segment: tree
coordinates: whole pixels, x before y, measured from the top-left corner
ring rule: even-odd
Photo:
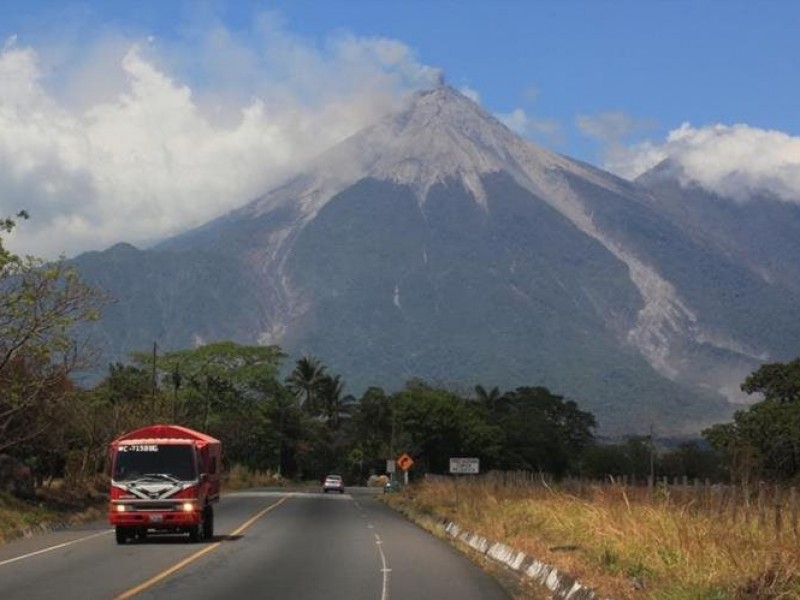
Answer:
[[[765,399],[783,403],[800,403],[800,357],[788,363],[769,363],[762,366],[746,378],[745,382],[741,386],[741,390],[749,394],[758,393],[763,395]]]
[[[497,401],[501,398],[502,394],[499,387],[495,386],[491,390],[487,391],[482,385],[479,384],[474,387],[477,399],[480,403],[487,407],[490,413],[495,412]]]
[[[784,480],[793,478],[800,474],[800,358],[785,364],[777,363],[765,364],[747,377],[741,388],[745,392],[763,394],[763,399],[745,410],[738,411],[734,414],[733,423],[719,424],[704,430],[703,435],[714,448],[724,452],[732,477],[744,480],[760,475],[772,479]]]
[[[698,441],[688,441],[680,444],[677,448],[665,453],[659,460],[659,471],[662,475],[670,477],[686,477],[690,479],[696,479],[709,478],[717,481],[724,475],[719,452],[707,447],[703,447]]]
[[[506,433],[498,468],[536,470],[560,476],[576,465],[582,453],[593,441],[593,430],[596,426],[596,419],[591,413],[580,410],[575,402],[553,394],[545,387],[520,387],[503,395],[496,403],[497,409],[492,421]]]
[[[449,458],[463,456],[480,458],[485,466],[491,464],[495,459],[502,436],[500,430],[486,421],[482,408],[476,403],[445,389],[432,387],[420,381],[414,381],[407,384],[404,390],[393,396],[392,403],[396,410],[397,444],[395,450],[403,450],[411,454],[416,462],[415,471],[445,473],[449,470]]]
[[[203,430],[220,439],[225,445],[227,459],[256,468],[278,467],[280,460],[281,431],[273,419],[282,413],[274,407],[283,396],[283,387],[278,378],[279,367],[285,355],[278,346],[248,346],[226,341],[209,344],[192,349],[168,352],[156,358],[156,369],[171,392],[174,420],[178,423]],[[134,360],[144,369],[153,359],[152,354],[145,352],[133,353]],[[177,378],[181,386],[174,385]]]
[[[370,387],[364,393],[355,406],[352,420],[354,441],[362,450],[365,462],[382,471],[390,452],[389,446],[391,437],[392,423],[392,399],[379,387]]]
[[[317,393],[322,414],[331,428],[338,429],[343,408],[342,399],[342,394],[344,387],[344,383],[339,375],[333,376],[325,374],[321,377],[317,387]]]
[[[297,404],[294,394],[284,386],[279,386],[276,392],[268,402],[267,409],[267,417],[277,436],[277,441],[274,450],[278,475],[293,475],[296,471],[296,458],[298,441],[301,437],[304,416]]]
[[[593,445],[586,449],[581,462],[581,474],[591,478],[604,478],[610,476],[617,477],[630,474],[633,470],[631,465],[630,446],[626,444],[599,444]]]
[[[41,435],[53,425],[47,416],[55,403],[66,401],[75,391],[69,380],[69,374],[81,365],[86,356],[85,349],[76,339],[75,325],[98,318],[100,308],[107,299],[96,290],[85,284],[63,258],[50,264],[31,256],[22,257],[7,251],[0,236],[0,452]],[[9,218],[0,221],[0,233],[10,233],[17,223]],[[23,211],[17,217],[28,218]]]
[[[197,427],[207,429],[217,410],[231,403],[235,404],[250,399],[261,399],[273,393],[279,384],[277,377],[280,364],[285,355],[278,346],[246,346],[227,341],[204,345],[193,349],[172,351],[156,357],[156,368],[172,391],[176,402],[175,413],[178,420],[187,420]],[[153,356],[148,352],[136,352],[131,355],[141,369],[147,369],[153,360]]]
[[[304,356],[297,361],[295,367],[286,380],[288,387],[296,393],[301,402],[301,406],[310,414],[315,415],[319,413],[320,408],[317,404],[317,398],[320,384],[325,374],[326,368],[318,359],[312,356]]]

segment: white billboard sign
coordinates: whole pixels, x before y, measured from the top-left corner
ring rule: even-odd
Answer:
[[[450,458],[450,474],[479,474],[479,458]]]

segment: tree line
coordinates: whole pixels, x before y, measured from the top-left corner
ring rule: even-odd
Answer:
[[[409,381],[402,391],[390,394],[378,387],[368,388],[359,398],[344,394],[344,382],[313,356],[298,359],[286,377],[279,375],[285,355],[277,346],[244,346],[229,342],[219,342],[193,349],[168,352],[155,356],[147,352],[134,353],[132,364],[111,364],[105,378],[90,389],[73,389],[53,427],[45,434],[19,441],[13,448],[47,476],[67,472],[76,477],[89,477],[103,470],[107,443],[121,432],[153,422],[173,422],[207,432],[223,441],[226,460],[256,470],[269,470],[288,478],[315,479],[329,472],[339,472],[355,482],[386,471],[386,461],[405,451],[415,457],[415,472],[447,472],[450,456],[478,457],[485,468],[537,470],[561,475],[567,472],[585,447],[592,443],[595,420],[591,414],[543,387],[524,387],[502,394],[495,388],[487,395],[479,385],[470,397],[418,380]]]
[[[540,386],[525,386],[507,391],[479,385],[465,393],[414,379],[394,393],[373,386],[357,397],[346,393],[346,382],[312,355],[287,365],[287,356],[278,346],[245,346],[226,341],[171,352],[135,352],[128,363],[111,363],[104,377],[89,389],[75,384],[75,373],[86,368],[92,357],[88,345],[77,337],[78,325],[97,318],[108,298],[85,283],[64,260],[46,263],[33,257],[20,257],[6,250],[0,235],[0,454],[8,454],[30,465],[39,477],[87,478],[104,471],[107,443],[122,432],[153,422],[173,422],[206,431],[224,441],[227,461],[259,470],[270,470],[285,477],[316,478],[336,470],[355,482],[386,470],[386,461],[405,451],[415,458],[414,473],[446,473],[450,457],[478,457],[483,469],[543,471],[555,476],[657,475],[787,481],[800,475],[800,360],[764,365],[748,377],[741,388],[763,399],[737,412],[731,422],[708,427],[701,438],[663,450],[647,435],[611,442],[596,439],[597,418],[574,402]],[[0,234],[9,232],[16,226],[15,219],[0,220]]]

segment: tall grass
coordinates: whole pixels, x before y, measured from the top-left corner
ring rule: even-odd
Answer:
[[[270,470],[263,471],[251,469],[239,464],[234,464],[224,476],[222,484],[225,490],[231,491],[256,487],[260,487],[283,486],[286,482],[278,474]]]
[[[47,490],[38,490],[35,498],[30,501],[21,500],[8,493],[0,491],[0,543],[58,524],[86,522],[104,517],[104,504],[102,500],[90,495],[69,493],[49,489]]]
[[[417,485],[405,501],[411,501],[415,508],[442,518],[450,519],[492,540],[500,541],[569,572],[583,582],[614,598],[650,598],[667,600],[800,598],[800,542],[791,530],[778,535],[770,523],[741,519],[736,522],[711,510],[705,510],[696,498],[649,492],[619,485],[593,485],[583,487],[580,494],[559,487],[546,485],[504,485],[489,479],[462,480],[438,479]]]

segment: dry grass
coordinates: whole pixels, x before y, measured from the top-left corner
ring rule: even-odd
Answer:
[[[17,536],[23,531],[37,526],[44,522],[57,520],[58,515],[55,511],[45,508],[30,505],[15,498],[9,494],[0,491],[0,543]]]
[[[71,488],[67,489],[59,485],[37,490],[36,497],[28,501],[21,500],[7,493],[0,492],[0,544],[30,532],[57,525],[82,522],[102,518],[105,514],[105,498],[96,493],[93,486],[83,486],[79,489]]]
[[[253,470],[247,468],[241,465],[236,464],[231,467],[229,471],[225,474],[223,481],[223,489],[230,491],[250,488],[255,487],[266,487],[283,486],[286,482],[276,473],[269,470],[265,471]]]
[[[500,541],[565,570],[602,593],[618,599],[649,598],[668,600],[800,598],[800,542],[790,530],[778,538],[771,526],[760,526],[757,520],[733,522],[711,510],[701,510],[694,499],[678,500],[664,496],[653,498],[648,493],[619,486],[597,486],[585,489],[580,496],[546,486],[503,486],[489,481],[459,482],[457,491],[452,481],[440,480],[415,486],[411,495],[413,506],[437,517],[450,519],[493,540]],[[403,502],[402,496],[391,501]]]

